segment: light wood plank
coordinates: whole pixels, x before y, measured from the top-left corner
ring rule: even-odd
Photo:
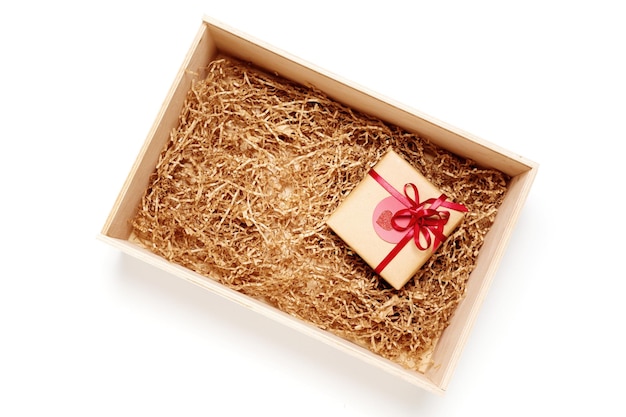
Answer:
[[[205,21],[221,52],[255,64],[269,71],[307,86],[313,86],[338,101],[360,111],[419,134],[436,144],[458,155],[472,159],[483,166],[497,169],[511,176],[515,176],[532,168],[533,162],[496,145],[445,123],[357,84],[329,72],[297,57],[220,23],[206,16]]]

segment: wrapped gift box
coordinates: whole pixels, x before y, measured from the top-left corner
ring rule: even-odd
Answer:
[[[400,289],[428,259],[439,245],[462,220],[466,208],[459,204],[450,202],[442,193],[404,159],[393,151],[389,151],[347,197],[326,222],[329,226],[382,277],[396,289]],[[416,217],[422,214],[420,218],[408,219],[411,209]],[[442,205],[436,209],[433,204]],[[420,222],[425,223],[420,228]]]
[[[205,18],[140,152],[101,231],[100,238],[127,253],[286,325],[296,329],[418,386],[433,392],[443,393],[448,385],[465,343],[510,237],[537,171],[537,164],[492,144],[335,76],[321,69],[211,19]],[[303,85],[312,86],[340,103],[420,135],[432,143],[460,156],[471,159],[482,166],[496,169],[511,177],[506,196],[491,227],[486,236],[475,267],[467,283],[466,294],[432,353],[432,365],[424,372],[409,370],[364,348],[282,312],[261,301],[232,290],[216,281],[173,263],[143,248],[132,239],[132,222],[159,158],[160,153],[169,139],[170,133],[179,124],[179,114],[193,81],[205,78],[204,69],[214,60],[224,55],[250,62],[266,70]]]

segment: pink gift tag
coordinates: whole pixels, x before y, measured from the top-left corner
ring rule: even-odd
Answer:
[[[393,196],[389,196],[378,203],[373,213],[372,220],[374,229],[378,236],[386,242],[394,244],[400,242],[406,233],[406,231],[401,232],[394,229],[391,223],[392,216],[398,211],[407,208]],[[402,220],[396,222],[400,225],[403,225]]]

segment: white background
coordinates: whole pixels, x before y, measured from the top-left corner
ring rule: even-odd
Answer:
[[[430,416],[623,415],[625,290],[624,254],[623,155],[626,81],[624,12],[618,1],[416,2],[265,1],[61,2],[3,2],[0,8],[0,171],[2,183],[0,190],[0,416],[266,415],[426,415]],[[540,163],[540,171],[448,391],[444,398],[427,393],[317,342],[118,252],[96,238],[201,22],[204,13],[337,74]]]

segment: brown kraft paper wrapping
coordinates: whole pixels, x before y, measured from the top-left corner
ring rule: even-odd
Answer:
[[[407,233],[394,230],[390,222],[394,209],[388,206],[398,206],[395,211],[405,207],[371,175],[367,175],[353,190],[327,220],[329,227],[372,267],[376,270],[394,249],[399,242],[397,241]],[[443,194],[406,161],[393,151],[388,151],[373,168],[374,172],[403,196],[406,184],[414,184],[418,191],[419,203],[429,199],[437,199]],[[423,265],[434,252],[436,241],[431,235],[432,239],[428,247],[422,236],[421,250],[413,239],[402,247],[382,269],[377,273],[396,289],[401,289]],[[439,210],[449,213],[449,217],[443,228],[443,235],[447,237],[463,220],[464,212],[440,206]],[[414,196],[409,192],[407,196],[414,200]]]

